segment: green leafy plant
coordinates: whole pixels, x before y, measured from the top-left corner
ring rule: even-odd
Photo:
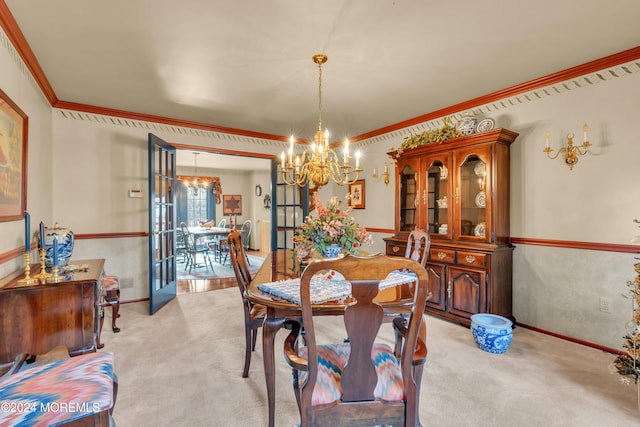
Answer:
[[[444,124],[442,128],[429,131],[425,131],[419,134],[410,136],[405,138],[398,149],[393,148],[390,150],[395,152],[396,159],[404,150],[418,147],[426,144],[437,143],[441,143],[449,139],[459,137],[463,135],[460,131],[457,130],[453,122],[449,117],[444,117],[443,122]]]

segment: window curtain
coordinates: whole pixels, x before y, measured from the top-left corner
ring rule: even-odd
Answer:
[[[184,224],[189,225],[188,212],[188,189],[181,185],[177,185],[175,193],[176,193],[176,215],[177,227],[179,227],[181,223],[186,223]]]

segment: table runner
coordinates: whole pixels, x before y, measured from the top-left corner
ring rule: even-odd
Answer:
[[[351,285],[341,274],[331,270],[329,273],[318,273],[311,278],[310,288],[312,304],[317,304],[331,300],[337,300],[351,296]],[[257,286],[261,291],[293,303],[300,305],[300,278],[296,278],[272,282],[264,283]],[[413,274],[398,271],[394,271],[388,275],[386,279],[379,282],[379,289],[381,290],[392,287],[415,281],[417,277]]]

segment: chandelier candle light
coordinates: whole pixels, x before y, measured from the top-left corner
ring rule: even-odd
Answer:
[[[193,177],[188,177],[180,176],[176,178],[182,179],[186,188],[188,189],[192,189],[194,195],[197,196],[199,189],[207,190],[211,182],[205,178],[198,176],[198,169],[197,156],[201,153],[197,152],[193,152],[195,159],[195,173]]]
[[[329,60],[325,54],[316,54],[311,58],[318,65],[319,73],[319,99],[318,108],[319,112],[318,123],[318,129],[315,134],[311,149],[307,149],[300,155],[293,155],[295,139],[293,134],[290,138],[290,146],[287,154],[283,151],[281,155],[281,172],[283,181],[288,185],[304,186],[308,183],[320,188],[332,180],[338,185],[354,184],[358,179],[359,174],[362,170],[359,165],[360,151],[355,153],[355,169],[350,164],[349,141],[345,138],[342,163],[338,154],[329,147],[329,130],[322,131],[322,64]]]
[[[550,135],[549,131],[545,132],[546,146],[544,151],[550,159],[556,159],[560,154],[564,153],[564,160],[566,165],[572,170],[574,165],[578,163],[578,155],[584,155],[588,152],[588,148],[593,144],[589,143],[587,136],[588,127],[586,123],[583,128],[584,143],[580,146],[574,146],[573,144],[574,132],[567,134],[567,147],[562,147],[557,151],[555,155],[550,154],[554,151],[549,145]]]

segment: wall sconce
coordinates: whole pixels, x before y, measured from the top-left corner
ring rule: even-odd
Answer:
[[[387,185],[388,185],[390,181],[389,174],[388,166],[386,162],[384,164],[384,171],[382,175],[383,182]],[[372,172],[372,178],[378,180],[379,178],[378,172],[376,167],[373,167]]]
[[[567,136],[567,147],[562,147],[557,151],[555,155],[551,154],[554,150],[549,147],[550,134],[548,130],[545,134],[546,140],[546,148],[543,150],[550,159],[556,159],[560,154],[564,153],[564,162],[572,170],[574,165],[578,163],[578,155],[584,155],[588,152],[588,148],[592,145],[588,141],[587,135],[588,127],[586,123],[583,127],[584,143],[579,146],[574,146],[573,143],[574,133],[569,133]]]
[[[385,161],[384,166],[384,172],[382,176],[383,178],[383,182],[386,184],[384,185],[388,185],[390,181],[389,176],[388,164]]]

